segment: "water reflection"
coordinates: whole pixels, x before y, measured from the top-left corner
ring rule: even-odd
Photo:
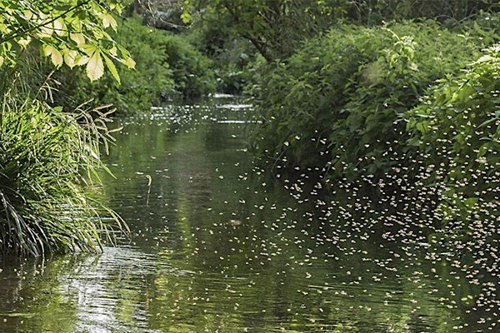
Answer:
[[[47,260],[18,261],[12,258],[3,258],[0,275],[0,332],[355,332],[473,332],[494,328],[496,312],[477,309],[476,297],[484,291],[480,284],[475,284],[444,254],[429,253],[426,238],[417,231],[399,233],[396,215],[412,220],[410,211],[392,212],[390,202],[384,207],[370,202],[328,201],[313,178],[304,181],[277,183],[268,172],[255,166],[245,148],[244,124],[251,116],[250,106],[222,100],[218,107],[198,106],[155,109],[150,114],[122,119],[116,126],[124,126],[107,160],[116,179],[105,175],[104,199],[126,219],[133,233],[132,241],[123,240],[118,248],[106,248],[101,255],[73,255],[53,257]],[[383,231],[359,221],[373,220],[373,216],[386,225]],[[149,192],[147,175],[153,180]],[[311,187],[304,196],[302,186]]]

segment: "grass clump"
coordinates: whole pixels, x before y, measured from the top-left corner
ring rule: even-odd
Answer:
[[[106,128],[107,114],[101,110],[87,111],[81,108],[72,113],[63,112],[62,108],[49,106],[46,102],[30,97],[19,100],[8,92],[3,95],[0,117],[0,251],[4,253],[16,253],[26,255],[42,255],[47,252],[53,252],[85,250],[96,251],[101,247],[101,237],[104,231],[105,237],[112,241],[112,227],[100,215],[111,216],[121,230],[127,229],[118,216],[95,201],[83,190],[99,167],[103,167],[99,158],[99,145],[106,142],[110,137]]]

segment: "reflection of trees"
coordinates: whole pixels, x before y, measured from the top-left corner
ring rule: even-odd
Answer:
[[[38,260],[30,260],[26,261],[19,259],[2,265],[3,271],[0,275],[0,332],[72,332],[76,331],[77,306],[67,294],[65,280],[60,278],[60,272],[72,270],[74,264],[77,259],[72,257],[54,257],[45,262]]]

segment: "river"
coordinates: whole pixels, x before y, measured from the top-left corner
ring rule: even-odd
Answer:
[[[228,98],[217,98],[207,104],[156,108],[145,114],[118,118],[114,126],[124,126],[104,160],[115,177],[103,174],[104,187],[96,189],[102,200],[126,220],[131,230],[131,239],[119,237],[117,247],[106,246],[101,254],[72,254],[33,259],[2,258],[0,262],[0,332],[103,332],[416,332],[480,332],[495,331],[498,318],[496,285],[486,278],[477,283],[478,274],[471,276],[450,253],[432,251],[419,230],[397,228],[402,213],[377,204],[371,206],[365,202],[331,201],[322,194],[322,186],[306,171],[298,171],[292,182],[255,162],[247,150],[246,125],[252,114],[251,106]],[[381,232],[374,224],[366,223],[369,215],[389,227]]]

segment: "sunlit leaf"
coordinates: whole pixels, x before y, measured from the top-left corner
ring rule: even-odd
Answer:
[[[76,58],[78,54],[79,53],[73,50],[65,50],[64,55],[64,60],[67,66],[71,68],[72,68],[77,65],[76,60]]]
[[[134,60],[130,57],[129,57],[124,60],[123,61],[123,62],[128,68],[133,69],[134,69],[136,64]]]
[[[117,22],[116,21],[111,15],[107,14],[102,14],[101,17],[103,24],[104,27],[106,28],[110,27],[114,30],[116,30],[117,26]]]
[[[60,51],[50,45],[45,45],[44,48],[44,55],[48,57],[49,55],[51,58],[51,60],[53,64],[57,67],[60,67],[63,63],[63,57]]]
[[[114,64],[111,59],[110,59],[106,56],[104,56],[104,58],[106,65],[110,71],[112,75],[119,84],[120,82],[120,78],[117,70]]]
[[[91,81],[97,80],[102,77],[102,76],[104,72],[104,67],[102,59],[100,52],[96,50],[90,58],[87,64],[86,71],[87,75]]]
[[[85,42],[85,38],[82,34],[78,33],[71,33],[70,36],[71,39],[79,46],[83,45]]]
[[[60,36],[65,36],[67,33],[67,28],[63,20],[63,19],[60,18],[55,21],[54,21],[53,25],[55,33]]]

